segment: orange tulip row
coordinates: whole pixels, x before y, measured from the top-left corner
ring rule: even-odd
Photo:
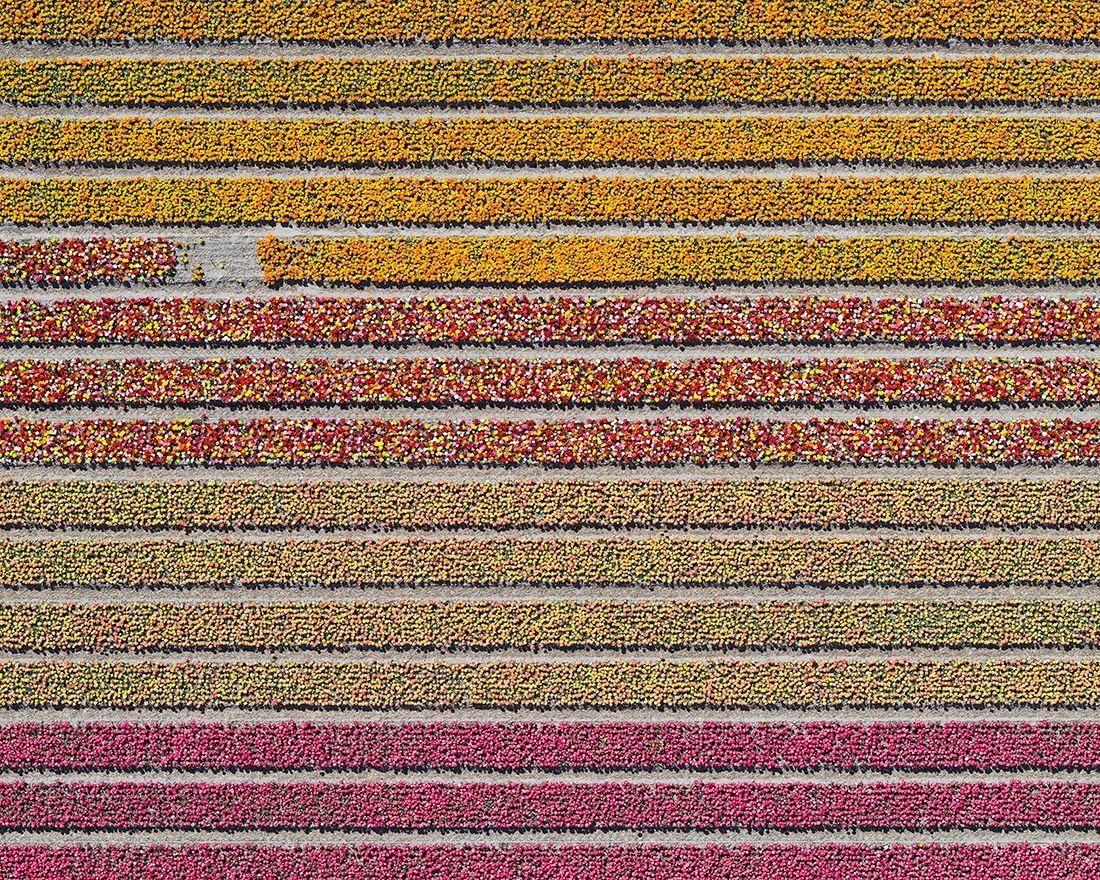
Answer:
[[[823,529],[859,528],[1016,529],[1034,528],[1089,529],[1100,527],[1100,481],[1080,479],[1033,480],[835,479],[764,480],[483,481],[460,483],[414,482],[339,482],[267,483],[238,481],[128,482],[73,481],[0,482],[0,528],[198,530],[368,529],[373,530],[638,528]]]
[[[768,42],[930,42],[963,41],[1007,43],[1038,41],[1061,43],[1100,42],[1100,24],[1091,0],[1059,0],[1050,4],[1030,0],[1009,4],[995,0],[870,0],[857,4],[828,0],[716,0],[703,4],[686,0],[641,5],[635,0],[610,0],[596,5],[578,0],[449,0],[397,0],[381,5],[354,0],[306,0],[294,3],[259,4],[250,0],[163,0],[138,2],[61,0],[28,0],[0,11],[0,34],[6,40],[105,42],[154,41],[255,41],[345,43],[400,42],[487,42],[668,41],[749,43]]]
[[[574,708],[613,709],[644,708],[684,709],[873,708],[1100,708],[1100,661],[1027,659],[996,661],[857,661],[845,660],[786,662],[700,661],[553,663],[198,663],[0,662],[0,708],[250,709],[389,710],[406,708],[453,710],[477,708],[552,710]]]
[[[502,602],[401,602],[240,604],[0,605],[0,650],[17,653],[98,652],[423,650],[427,651],[558,650],[718,650],[722,651],[944,648],[1100,648],[1100,604],[1089,602],[617,602],[606,601]]]
[[[0,59],[0,102],[28,106],[62,105],[255,107],[504,106],[850,106],[894,103],[921,106],[1025,106],[1100,103],[1100,64],[1093,58],[972,57],[845,57],[766,56],[757,58],[730,57],[452,58],[188,58]]]
[[[423,117],[405,119],[245,118],[198,117],[16,118],[0,118],[0,164],[126,166],[137,165],[411,167],[444,165],[611,166],[762,166],[834,163],[948,165],[991,164],[1018,165],[1072,165],[1100,163],[1100,119],[1068,117],[1000,118],[993,116],[798,116],[625,118],[621,117]]]
[[[0,541],[0,587],[48,586],[185,588],[229,586],[255,588],[276,585],[295,587],[417,587],[437,585],[534,585],[591,588],[599,585],[753,587],[807,585],[842,587],[862,585],[987,584],[1073,585],[1100,581],[1100,540],[1089,538],[812,538],[750,539],[684,538],[646,538],[346,539],[246,541],[224,539],[201,541],[155,540],[125,541],[62,539]]]
[[[432,285],[470,285],[565,286],[681,283],[711,285],[723,283],[874,284],[1086,283],[1100,280],[1100,238],[906,238],[588,237],[575,236],[543,237],[302,238],[290,240],[269,236],[259,241],[258,252],[267,284],[314,283],[391,286]]]
[[[442,226],[524,224],[674,224],[893,223],[955,225],[1016,223],[1093,225],[1100,222],[1100,178],[793,177],[784,179],[720,178],[502,178],[498,179],[430,178],[69,178],[0,180],[0,222],[24,224],[246,225],[255,224]]]

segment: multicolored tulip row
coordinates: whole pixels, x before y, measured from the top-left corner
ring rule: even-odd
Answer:
[[[452,845],[266,846],[230,844],[164,845],[84,845],[57,847],[11,844],[0,846],[0,871],[14,880],[106,880],[123,876],[140,880],[316,880],[321,877],[331,880],[437,880],[444,877],[453,880],[657,880],[1024,880],[1039,877],[1049,880],[1093,880],[1100,871],[1100,848],[1093,844],[923,844],[875,846],[853,844],[697,846],[685,845]]]
[[[1100,648],[1100,603],[1072,601],[1022,602],[801,602],[689,601],[395,602],[236,604],[25,604],[0,606],[0,649],[10,653],[236,651],[369,651],[618,650],[622,651],[705,650],[724,651],[941,648]]]
[[[130,284],[135,282],[152,284],[165,281],[174,274],[179,258],[179,245],[164,238],[92,239],[63,238],[58,239],[0,240],[0,286],[45,287],[66,287],[101,283]]]
[[[106,0],[90,5],[74,0],[36,0],[0,16],[0,33],[6,41],[27,40],[55,42],[260,41],[358,44],[380,42],[453,43],[628,41],[827,43],[873,41],[931,43],[954,41],[1013,44],[1019,42],[1100,43],[1100,29],[1088,0],[1006,4],[997,0],[912,0],[901,7],[891,0],[876,0],[854,6],[834,0],[799,0],[792,2],[722,0],[701,6],[689,0],[674,0],[643,9],[630,0],[612,0],[597,7],[575,0],[497,0],[458,4],[436,0],[398,0],[383,8],[353,0],[309,0],[291,6],[258,4],[244,0],[210,0],[198,8],[188,0],[129,3]]]
[[[954,408],[1002,406],[1086,406],[1100,402],[1100,359],[1066,357],[1029,359],[853,358],[799,360],[749,358],[556,360],[440,358],[361,360],[312,358],[307,360],[257,359],[0,360],[0,407],[143,406],[368,406],[584,407],[589,406],[791,407],[820,405],[871,406],[939,405]]]
[[[765,297],[587,297],[564,295],[541,298],[526,296],[391,298],[364,297],[180,298],[15,299],[0,301],[0,345],[104,345],[111,344],[288,346],[296,344],[374,346],[434,345],[529,346],[576,344],[726,345],[887,342],[912,346],[969,344],[1014,345],[1100,342],[1100,299],[1043,297],[877,297],[804,295]]]
[[[91,165],[117,168],[134,165],[412,167],[439,165],[756,166],[845,163],[945,165],[994,164],[1044,166],[1100,163],[1100,119],[1071,117],[913,116],[602,117],[598,116],[507,118],[489,116],[449,118],[427,116],[405,119],[246,118],[198,117],[0,118],[0,165]]]
[[[14,771],[283,771],[304,770],[459,771],[548,772],[682,769],[704,771],[973,772],[1036,770],[1085,772],[1100,770],[1100,726],[1094,723],[924,722],[841,723],[828,721],[795,723],[691,722],[523,722],[327,723],[287,721],[232,725],[216,723],[25,723],[0,726],[0,767]]]
[[[546,663],[312,663],[0,662],[0,708],[203,710],[222,708],[280,710],[385,710],[408,709],[463,710],[665,709],[1012,708],[1100,708],[1100,660],[1021,659],[988,661],[839,660],[787,662],[693,661]]]
[[[1100,539],[1013,537],[987,538],[857,538],[817,537],[748,539],[694,538],[459,538],[437,539],[405,538],[283,540],[114,540],[48,539],[0,541],[0,587],[47,587],[51,586],[177,588],[212,586],[376,587],[527,585],[592,587],[614,585],[651,586],[826,586],[955,584],[977,586],[999,584],[1065,586],[1100,582]]]
[[[549,468],[797,465],[910,465],[936,467],[986,467],[1080,465],[1100,465],[1100,420],[1052,419],[833,419],[785,420],[741,417],[732,419],[686,418],[558,420],[462,420],[275,418],[204,420],[87,419],[75,421],[0,419],[0,467],[50,465],[67,468],[216,466],[343,467],[389,466],[488,467],[536,466]]]
[[[284,483],[238,481],[125,482],[81,481],[0,481],[0,528],[155,530],[305,530],[566,529],[594,528],[795,529],[893,528],[898,529],[1095,529],[1100,527],[1100,482],[1084,479],[828,479],[524,481],[422,482],[357,481]]]
[[[1093,58],[973,57],[679,57],[303,58],[45,58],[0,60],[0,102],[27,106],[84,105],[174,107],[293,107],[548,106],[849,106],[889,104],[924,106],[1023,106],[1100,104],[1100,66]]]
[[[488,179],[391,177],[385,178],[320,177],[306,178],[0,178],[0,222],[23,224],[63,224],[229,226],[257,224],[438,226],[532,224],[680,224],[887,223],[951,225],[1045,224],[1095,225],[1100,222],[1100,182],[1097,178],[793,177],[778,179],[744,178],[579,178],[529,177]]]
[[[415,237],[307,237],[288,240],[269,235],[258,242],[258,256],[267,284],[310,283],[392,286],[434,285],[551,286],[742,283],[752,285],[781,284],[960,284],[1005,283],[1027,285],[1100,282],[1100,238],[949,238],[937,237],[835,238],[689,236],[658,237],[562,236],[527,238],[507,236]]]
[[[689,785],[616,782],[581,783],[437,782],[156,783],[150,782],[68,783],[0,782],[0,829],[41,831],[152,830],[528,831],[691,830],[913,830],[981,829],[1000,830],[1094,830],[1100,826],[1100,784],[1014,781],[961,783],[887,782],[853,785],[815,783],[697,782]]]

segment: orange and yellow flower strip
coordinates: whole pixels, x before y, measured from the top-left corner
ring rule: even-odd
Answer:
[[[613,709],[646,708],[680,709],[877,708],[1100,708],[1100,660],[1029,660],[965,661],[888,660],[868,662],[845,660],[783,662],[701,661],[542,663],[200,663],[0,662],[0,708],[253,709],[383,710],[388,709]]]
[[[763,57],[419,58],[45,58],[0,60],[0,102],[27,106],[94,105],[129,107],[258,107],[581,106],[850,106],[887,103],[920,106],[1030,106],[1100,103],[1100,62],[1092,58],[980,57],[842,57],[767,56]]]
[[[151,651],[422,650],[438,651],[499,650],[779,650],[951,648],[1094,648],[1100,646],[1100,603],[1078,602],[671,602],[394,602],[243,604],[0,605],[0,650],[14,653]]]
[[[1094,480],[827,479],[745,480],[485,481],[457,483],[417,482],[339,482],[267,483],[236,481],[138,482],[63,481],[0,482],[0,528],[196,530],[368,529],[372,530],[646,528],[783,528],[826,529],[859,528],[1017,529],[1032,528],[1089,529],[1100,527],[1100,482]]]
[[[114,541],[70,539],[0,540],[0,587],[132,587],[165,588],[215,587],[260,588],[269,586],[334,587],[509,586],[530,584],[550,587],[639,586],[728,586],[755,587],[809,585],[844,587],[871,584],[916,586],[942,584],[972,585],[1023,584],[1052,586],[1100,583],[1100,538],[839,538],[740,539],[692,538],[621,538],[349,539],[242,541],[224,539],[203,541],[158,540]]]
[[[222,226],[269,224],[333,225],[338,224],[421,226],[532,224],[686,224],[881,223],[956,225],[1017,223],[1087,225],[1100,223],[1100,178],[793,177],[784,179],[720,178],[502,178],[498,179],[430,178],[70,178],[0,180],[0,222],[23,224],[66,224]]]
[[[1076,165],[1100,163],[1100,119],[1067,117],[924,116],[686,117],[627,118],[621,117],[424,117],[408,119],[265,119],[193,117],[28,118],[0,118],[0,165],[84,165],[123,167],[135,165],[413,167],[440,165],[605,166],[771,166],[777,164],[934,164]]]
[[[890,42],[941,43],[952,41],[991,43],[1045,42],[1074,44],[1100,42],[1100,16],[1091,0],[1060,0],[1046,3],[1029,0],[1008,4],[994,0],[875,0],[858,4],[829,0],[714,0],[705,4],[682,0],[640,6],[635,0],[612,0],[596,5],[578,0],[486,0],[456,4],[442,0],[397,0],[381,5],[354,0],[310,0],[262,4],[244,0],[143,0],[139,2],[60,0],[27,0],[0,10],[0,34],[5,41],[31,40],[52,42],[259,41],[361,44],[379,42],[453,43],[621,41],[632,42],[661,41],[747,43],[772,42],[817,43],[882,40]]]
[[[1014,283],[1019,284],[1082,283],[1100,280],[1100,238],[978,238],[892,237],[885,238],[607,237],[562,236],[539,238],[473,236],[404,238],[370,237],[284,239],[268,235],[257,246],[267,284],[310,283],[393,286],[420,285],[482,285],[557,286],[682,283],[709,285],[723,283],[874,284],[893,283],[938,284]]]

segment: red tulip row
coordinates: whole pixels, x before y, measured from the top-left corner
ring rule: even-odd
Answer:
[[[341,724],[280,722],[237,725],[214,723],[158,724],[132,723],[28,723],[0,726],[0,768],[15,771],[259,771],[340,770],[422,771],[426,770],[539,771],[554,772],[681,769],[699,771],[744,771],[773,772],[825,770],[848,772],[1100,771],[1100,723],[926,722],[849,723],[824,721],[803,723],[654,722],[374,723]]]
[[[349,43],[397,42],[440,43],[667,41],[740,43],[777,42],[946,42],[1015,43],[1019,42],[1100,43],[1100,29],[1088,0],[1062,0],[1046,4],[1029,0],[1011,4],[990,0],[912,0],[901,6],[889,0],[853,4],[829,0],[798,0],[794,2],[715,0],[704,5],[685,0],[672,0],[652,7],[625,0],[609,0],[596,6],[576,0],[497,0],[450,2],[435,0],[397,0],[382,8],[355,0],[308,0],[287,7],[234,0],[209,0],[198,7],[188,0],[144,0],[138,2],[59,0],[34,0],[0,15],[2,39],[60,42],[237,41]]]
[[[925,832],[944,829],[1037,830],[1094,830],[1100,827],[1100,784],[1017,781],[996,783],[881,782],[856,785],[801,783],[696,783],[689,785],[618,783],[214,783],[46,783],[0,782],[0,831],[169,830],[511,831],[704,830],[904,830]]]
[[[1015,421],[923,419],[817,418],[806,420],[675,418],[648,419],[423,421],[408,419],[364,419],[136,420],[94,419],[67,422],[0,418],[0,466],[52,465],[70,468],[209,465],[214,466],[456,466],[481,467],[535,465],[552,468],[604,466],[634,467],[794,465],[915,465],[945,467],[990,467],[1024,465],[1100,464],[1100,420],[1028,419]]]
[[[0,302],[0,345],[141,344],[188,345],[363,345],[382,346],[467,344],[472,345],[646,344],[663,345],[795,343],[826,344],[888,342],[908,345],[963,344],[1013,345],[1100,342],[1100,300],[1095,298],[1013,297],[989,296],[975,299],[798,295],[754,298],[723,297],[690,298],[621,296],[591,297],[566,295],[542,298],[525,296],[394,298],[359,297],[181,298],[14,299]]]
[[[178,245],[163,238],[108,239],[104,238],[78,239],[69,238],[16,241],[0,241],[0,285],[51,287],[87,285],[95,283],[129,284],[134,282],[149,283],[162,282],[174,274],[179,258]]]
[[[41,408],[81,406],[359,406],[508,406],[580,407],[589,406],[809,406],[827,404],[862,406],[942,405],[947,407],[1016,406],[1085,406],[1100,401],[1100,360],[1077,358],[1002,359],[856,358],[789,360],[751,358],[560,360],[434,358],[376,360],[316,359],[302,360],[12,360],[0,361],[0,405]]]
[[[0,873],[14,880],[117,880],[120,876],[137,880],[320,880],[495,880],[1036,880],[1093,880],[1100,875],[1100,848],[1094,844],[923,844],[872,846],[858,844],[698,846],[646,845],[376,845],[308,847],[237,845],[112,845],[55,847],[12,844],[0,845]]]

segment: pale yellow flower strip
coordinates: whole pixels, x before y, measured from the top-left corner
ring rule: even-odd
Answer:
[[[818,163],[1005,164],[1067,165],[1100,162],[1100,120],[1095,118],[958,116],[681,117],[653,118],[589,117],[355,119],[318,119],[166,118],[115,117],[86,119],[0,118],[0,164],[83,164],[126,166],[135,164],[341,166],[421,166],[453,163],[487,165],[663,165],[708,166]]]
[[[0,650],[11,652],[370,650],[418,649],[439,651],[581,649],[642,650],[704,649],[731,650],[858,648],[1071,648],[1100,646],[1100,604],[1089,602],[723,602],[649,601],[465,602],[397,602],[241,604],[0,605]]]
[[[281,239],[270,235],[258,244],[265,280],[270,284],[325,282],[360,285],[469,284],[557,285],[671,283],[919,283],[1080,283],[1100,279],[1100,238],[1046,239],[1008,238],[873,238],[593,237],[571,236],[539,238],[493,237],[436,237],[402,238],[370,237]]]
[[[674,57],[348,59],[344,58],[0,59],[0,101],[22,105],[205,106],[441,106],[704,105],[850,105],[887,103],[934,104],[1059,104],[1100,102],[1100,61],[1090,58],[972,57],[845,58],[775,56],[758,58]]]
[[[250,709],[380,709],[420,708],[455,709],[488,708],[544,710],[574,708],[862,708],[1031,707],[1060,708],[1100,706],[1100,660],[1035,660],[918,662],[897,660],[870,662],[841,661],[755,662],[725,661],[550,663],[126,663],[0,662],[0,708],[51,708],[205,709],[227,707]]]
[[[0,6],[0,34],[6,40],[96,41],[151,40],[221,41],[260,40],[370,43],[379,41],[422,42],[571,42],[585,40],[666,40],[744,42],[772,41],[817,42],[884,40],[1008,42],[1038,40],[1069,43],[1100,40],[1100,17],[1094,0],[1006,3],[995,0],[869,0],[856,4],[834,0],[668,0],[659,4],[612,0],[596,4],[574,0],[395,0],[382,4],[351,0],[258,3],[253,0],[145,0],[123,3],[116,0],[27,0]]]
[[[722,480],[524,481],[452,483],[356,482],[261,483],[239,481],[137,482],[64,481],[0,482],[0,528],[144,529],[443,529],[713,527],[744,528],[839,528],[892,526],[899,528],[1090,528],[1100,525],[1100,482],[1088,480],[825,479],[817,480]]]
[[[150,587],[308,585],[315,587],[528,584],[586,586],[605,584],[646,585],[751,585],[820,584],[824,585],[957,583],[962,584],[1023,583],[1053,585],[1100,581],[1100,538],[951,538],[585,539],[392,539],[369,540],[207,541],[92,541],[71,539],[0,541],[0,586],[69,585],[93,587],[127,586]]]
[[[222,225],[274,224],[461,225],[576,223],[778,224],[800,222],[843,223],[870,222],[945,224],[1031,223],[1094,224],[1100,221],[1100,178],[1056,179],[1032,178],[826,178],[750,179],[542,178],[484,179],[344,178],[199,178],[51,179],[0,179],[0,221],[12,223]]]

